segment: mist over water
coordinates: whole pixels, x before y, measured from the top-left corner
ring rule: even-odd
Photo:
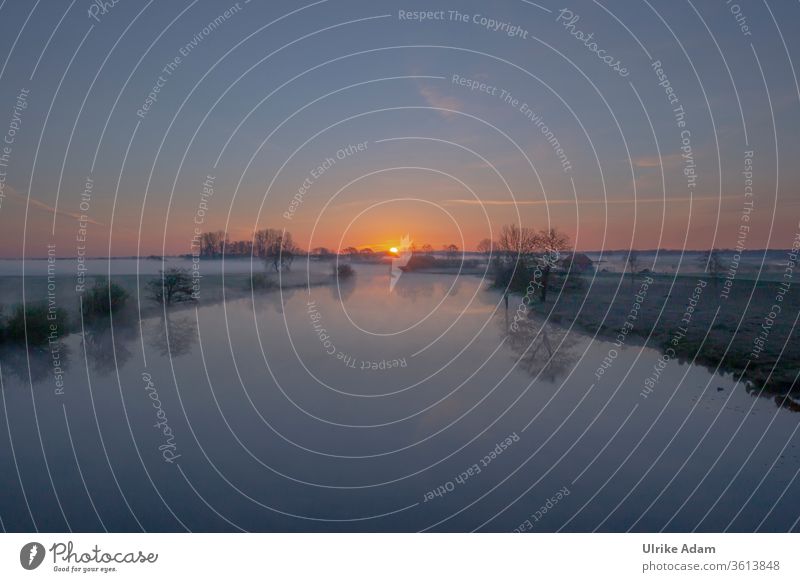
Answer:
[[[97,322],[63,339],[64,393],[56,396],[51,357],[32,351],[30,359],[10,348],[3,353],[3,435],[11,434],[1,458],[5,493],[0,509],[6,528],[79,531],[202,530],[308,531],[514,530],[560,490],[568,491],[540,522],[530,521],[536,531],[632,530],[782,530],[791,525],[781,490],[800,466],[793,440],[799,417],[768,398],[756,398],[738,381],[689,363],[667,362],[655,389],[642,399],[643,382],[662,356],[656,349],[624,346],[600,382],[595,372],[614,343],[537,317],[512,332],[502,296],[479,277],[406,273],[390,294],[388,265],[357,265],[354,279],[338,284],[238,293],[226,300],[203,302],[153,314],[140,321]]]

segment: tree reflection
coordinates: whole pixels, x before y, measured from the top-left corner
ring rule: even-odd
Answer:
[[[352,296],[356,288],[356,282],[355,277],[344,279],[339,279],[338,284],[334,284],[329,287],[332,298],[336,301],[345,302]]]
[[[43,382],[49,377],[54,384],[59,373],[63,377],[68,368],[70,352],[68,346],[62,341],[56,341],[44,347],[31,347],[27,349],[23,346],[1,346],[0,351],[0,371],[4,377],[3,386],[7,377],[14,377],[20,380],[24,385],[28,383],[30,369],[30,379],[33,384]]]
[[[177,357],[188,354],[197,340],[197,328],[195,319],[189,314],[177,315],[168,311],[163,317],[159,319],[159,325],[154,336],[154,344],[161,356]]]
[[[558,325],[547,322],[537,317],[525,317],[519,320],[515,326],[511,325],[509,313],[505,311],[505,317],[498,318],[508,337],[507,343],[518,358],[518,366],[531,375],[537,375],[549,381],[554,382],[564,377],[573,367],[577,359],[574,349],[579,340],[570,337],[568,329]]]
[[[100,375],[106,375],[124,366],[132,354],[127,346],[136,339],[136,328],[127,324],[115,326],[112,334],[111,322],[110,318],[103,318],[84,329],[82,344],[93,370]]]
[[[422,277],[410,276],[406,275],[399,280],[394,289],[394,293],[403,299],[414,303],[419,299],[426,299],[433,296],[435,287],[431,282]]]

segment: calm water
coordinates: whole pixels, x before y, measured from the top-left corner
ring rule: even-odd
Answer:
[[[578,331],[530,319],[514,333],[508,329],[517,298],[507,314],[500,297],[475,276],[405,274],[390,295],[387,265],[359,266],[353,282],[256,294],[232,292],[227,299],[162,311],[150,309],[141,323],[133,316],[67,336],[60,349],[64,378],[63,394],[57,393],[50,352],[3,351],[0,432],[0,519],[5,530],[183,531],[188,530],[330,531],[483,530],[583,531],[668,530],[788,530],[798,517],[798,414],[751,395],[742,385],[697,366],[669,362],[647,399],[640,395],[660,353],[626,346],[598,382],[595,372],[613,345]]]

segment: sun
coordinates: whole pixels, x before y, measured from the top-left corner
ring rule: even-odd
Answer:
[[[393,254],[397,254],[398,252],[398,251],[397,247],[392,247],[388,250]]]

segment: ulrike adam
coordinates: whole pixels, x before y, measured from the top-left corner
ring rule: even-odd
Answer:
[[[716,553],[716,548],[713,546],[700,546],[696,544],[683,544],[680,549],[676,546],[671,546],[667,544],[655,544],[649,543],[642,545],[643,553],[658,554],[683,553],[698,554],[712,554]]]

